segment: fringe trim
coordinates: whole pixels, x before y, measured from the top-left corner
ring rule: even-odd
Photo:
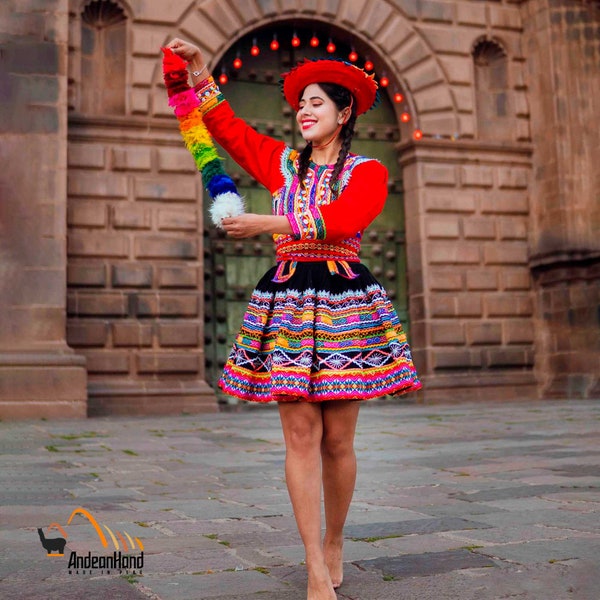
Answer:
[[[194,159],[197,169],[201,172],[203,182],[213,201],[208,211],[214,224],[218,227],[222,227],[222,218],[237,216],[245,212],[244,201],[240,196],[233,180],[225,172],[222,165],[222,159],[218,154],[208,130],[203,121],[199,101],[194,91],[187,82],[188,76],[186,68],[187,62],[167,48],[163,48],[163,75],[169,98],[169,104],[173,109],[186,147]]]

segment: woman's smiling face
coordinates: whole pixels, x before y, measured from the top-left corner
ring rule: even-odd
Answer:
[[[310,84],[305,89],[299,103],[299,108],[296,117],[302,136],[307,142],[311,142],[316,146],[330,139],[334,134],[343,121],[342,117],[343,111],[339,111],[336,105],[318,84]]]

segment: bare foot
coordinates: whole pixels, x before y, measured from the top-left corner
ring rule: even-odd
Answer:
[[[343,538],[336,542],[325,541],[324,548],[325,561],[328,568],[334,589],[336,589],[340,587],[343,581]]]
[[[325,563],[322,564],[315,567],[307,567],[308,573],[308,579],[307,600],[336,600],[337,596],[336,595]]]

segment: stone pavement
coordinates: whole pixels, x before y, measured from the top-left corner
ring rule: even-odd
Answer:
[[[295,528],[283,477],[284,451],[277,410],[259,406],[237,413],[151,418],[107,418],[76,421],[0,423],[0,599],[305,600],[303,550]],[[600,403],[584,401],[428,406],[391,401],[366,404],[361,410],[356,444],[360,474],[346,533],[345,580],[337,598],[351,600],[501,600],[597,600],[600,596]],[[117,546],[124,556],[143,557],[143,569],[68,569],[73,556],[112,556]],[[46,539],[66,538],[64,556],[47,556],[36,529],[42,528]]]

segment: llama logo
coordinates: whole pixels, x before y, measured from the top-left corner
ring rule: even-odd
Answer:
[[[47,555],[51,557],[60,557],[64,556],[64,549],[67,542],[65,538],[46,538],[42,528],[38,528],[38,532],[41,542],[42,546],[47,550]],[[56,554],[53,552],[59,552]]]
[[[114,548],[113,556],[92,556],[90,551],[88,556],[78,556],[76,552],[72,551],[69,561],[69,568],[84,568],[97,567],[128,568],[132,565],[138,565],[143,564],[143,557],[144,545],[138,537],[132,537],[126,532],[114,531],[105,524],[99,524],[89,511],[79,506],[71,514],[67,522],[68,527],[76,516],[84,517],[94,529],[103,548],[112,551],[109,547],[109,538]],[[48,557],[63,557],[68,536],[65,529],[57,522],[51,524],[45,529],[49,536],[52,529],[56,529],[64,537],[46,537],[43,528],[37,528],[42,546],[47,552]],[[140,556],[132,556],[127,554],[138,550],[142,552]]]

